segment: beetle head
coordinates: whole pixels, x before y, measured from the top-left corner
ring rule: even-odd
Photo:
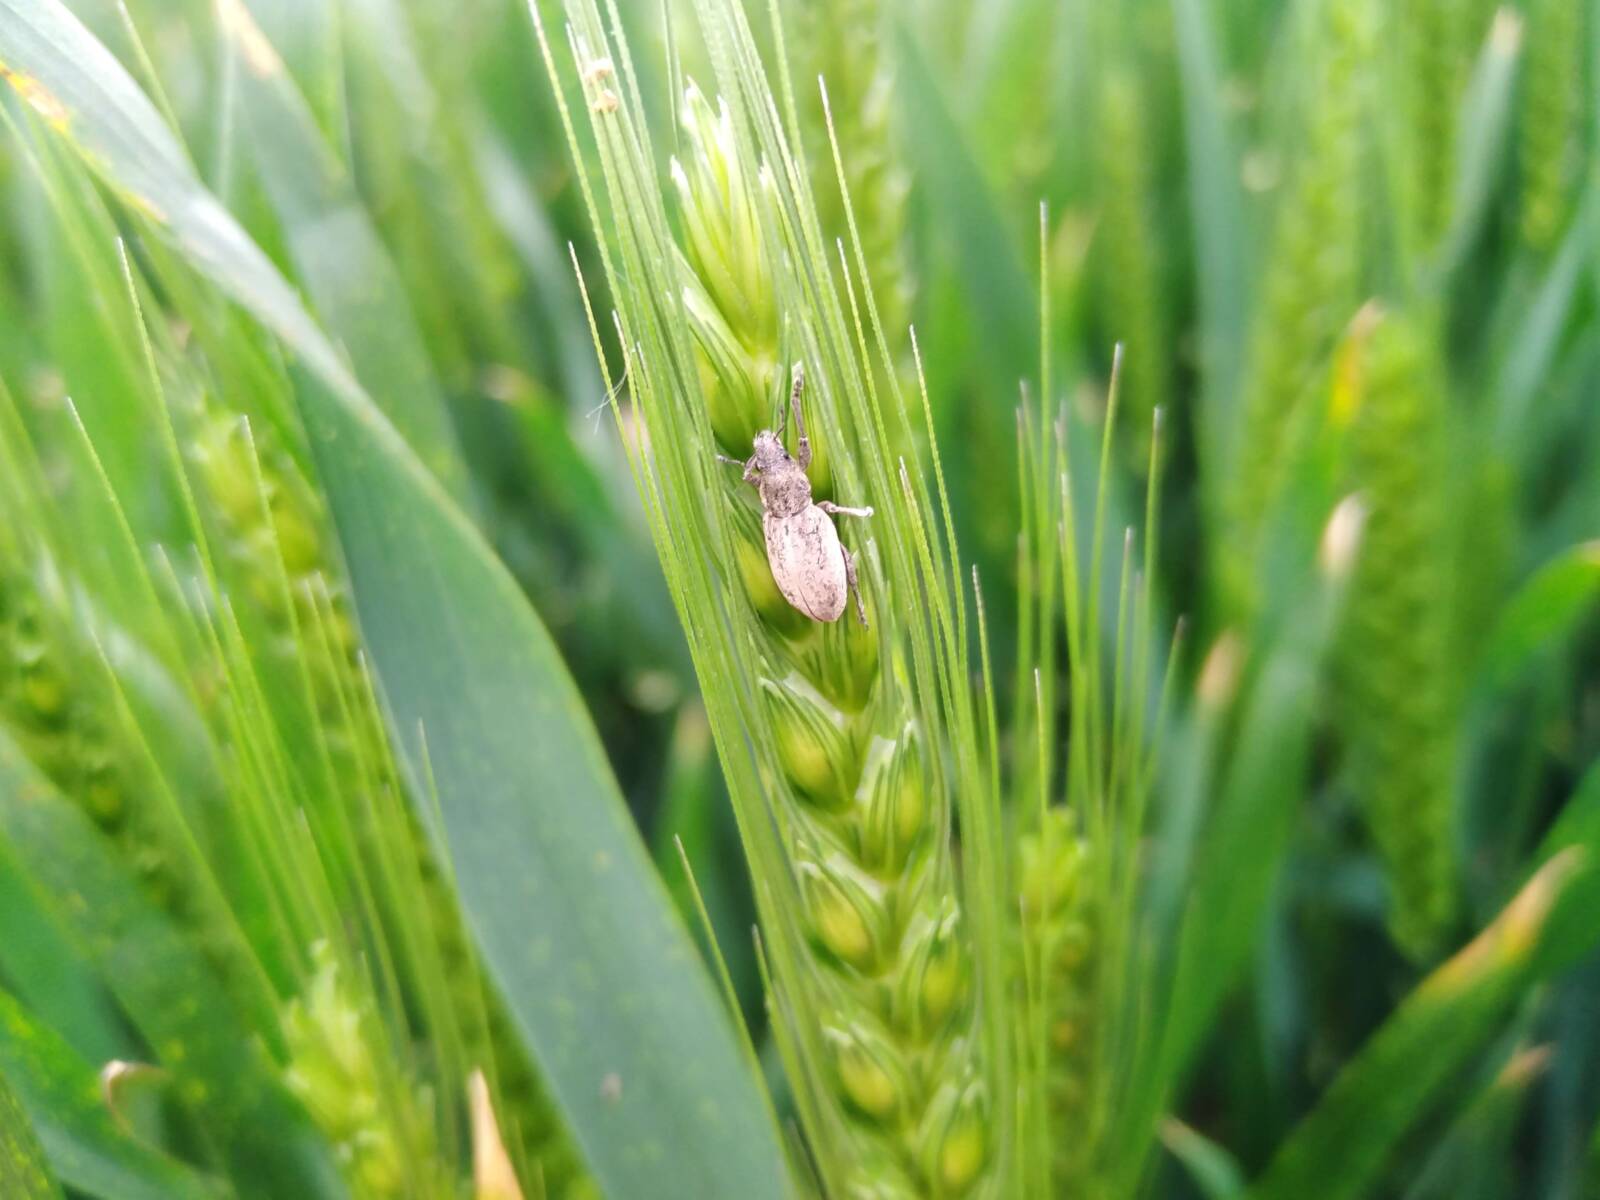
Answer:
[[[753,460],[758,470],[767,471],[789,460],[789,456],[780,439],[772,430],[762,430],[755,436],[753,444]]]

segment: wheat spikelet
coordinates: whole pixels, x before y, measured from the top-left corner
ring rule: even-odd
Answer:
[[[1536,251],[1547,251],[1559,238],[1573,210],[1583,162],[1585,117],[1584,89],[1585,7],[1577,0],[1537,0],[1527,8],[1518,135],[1520,231],[1524,243]]]
[[[824,1158],[838,1194],[851,1197],[961,1196],[972,1188],[986,1161],[985,1094],[974,1065],[967,945],[947,847],[949,806],[929,789],[920,725],[882,639],[890,621],[818,623],[792,609],[775,588],[752,491],[729,468],[718,489],[735,535],[735,566],[763,633],[756,645],[763,713],[781,770],[781,838],[798,886],[811,955],[811,978],[798,982],[816,1004],[837,1124],[844,1140]],[[771,423],[775,334],[766,310],[733,281],[771,278],[764,245],[751,226],[761,219],[759,178],[739,163],[726,108],[714,108],[692,85],[683,103],[686,163],[673,166],[688,229],[686,302],[708,388],[711,424],[725,452],[744,457],[755,429]],[[748,195],[731,197],[720,184],[745,179]],[[812,476],[820,495],[830,482],[813,464]],[[840,528],[848,545],[861,545],[857,529]]]
[[[1335,341],[1357,307],[1364,189],[1362,175],[1365,93],[1371,54],[1370,16],[1365,0],[1332,0],[1324,6],[1320,31],[1321,64],[1308,98],[1309,108],[1298,155],[1278,205],[1253,336],[1253,347],[1232,460],[1232,477],[1223,484],[1225,545],[1219,566],[1223,596],[1232,604],[1249,609],[1253,590],[1251,576],[1264,514],[1271,511],[1299,445]]]
[[[189,448],[203,495],[217,523],[229,583],[253,601],[268,621],[279,656],[293,669],[307,671],[319,738],[327,752],[328,791],[353,814],[367,807],[363,789],[377,788],[397,797],[403,789],[358,655],[359,641],[345,596],[326,582],[335,575],[318,497],[278,446],[237,415],[217,408],[201,413]],[[445,981],[448,1015],[466,1065],[491,1072],[498,1088],[499,1112],[505,1131],[527,1159],[538,1163],[548,1196],[559,1198],[586,1194],[587,1180],[570,1139],[474,954],[450,882],[439,868],[438,857],[412,806],[395,802],[386,811],[403,826],[405,844],[397,851],[420,896],[415,907],[428,927],[415,935]],[[322,1054],[314,1042],[334,1003],[354,1003],[348,982],[333,983],[334,964],[324,961],[308,985],[307,999],[285,1017],[291,1031],[299,1024],[309,1041],[304,1054]],[[364,1153],[349,1160],[358,1187],[363,1174],[382,1174],[383,1155],[368,1160]],[[329,1109],[342,1123],[350,1116],[336,1105]],[[371,1195],[404,1194],[373,1188]]]
[[[1021,961],[1024,977],[1020,1029],[1044,1029],[1044,1089],[1052,1154],[1051,1175],[1057,1196],[1084,1195],[1094,1168],[1087,1109],[1095,1083],[1094,1023],[1097,961],[1089,842],[1080,834],[1072,810],[1058,806],[1048,810],[1039,826],[1020,835],[1017,845]]]
[[[286,1083],[333,1146],[345,1176],[358,1200],[384,1200],[413,1195],[445,1195],[449,1184],[441,1172],[421,1098],[409,1093],[399,1119],[405,1128],[396,1128],[396,1113],[383,1100],[389,1089],[370,1039],[373,1035],[371,1015],[340,976],[338,965],[326,942],[314,947],[314,969],[303,994],[286,1005],[283,1026],[290,1057],[283,1074]]]
[[[900,339],[909,322],[913,285],[904,238],[910,177],[900,160],[893,117],[895,76],[885,42],[886,22],[881,0],[820,0],[806,6],[798,23],[797,56],[806,66],[799,88],[806,98],[810,129],[821,131],[830,116],[844,166],[844,183],[872,276],[874,292],[884,330],[891,339]],[[842,198],[836,185],[827,136],[819,133],[810,145],[813,178],[828,181],[818,192],[819,215],[824,229],[842,234],[846,225]],[[820,75],[827,86],[828,110],[825,114],[815,79]]]
[[[1387,869],[1391,887],[1390,925],[1397,943],[1416,958],[1430,955],[1448,932],[1456,901],[1452,830],[1456,727],[1447,495],[1443,440],[1443,381],[1425,330],[1406,314],[1384,318],[1364,337],[1361,396],[1352,429],[1352,473],[1366,509],[1362,552],[1349,597],[1341,659],[1350,750],[1370,829]]]
[[[1391,16],[1399,57],[1396,83],[1407,117],[1406,165],[1410,168],[1404,181],[1414,234],[1423,250],[1432,247],[1445,232],[1456,169],[1457,117],[1475,42],[1482,29],[1478,5],[1467,0],[1405,0],[1393,7]]]

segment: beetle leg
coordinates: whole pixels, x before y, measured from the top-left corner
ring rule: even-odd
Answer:
[[[872,507],[856,508],[840,506],[830,501],[816,501],[816,506],[828,514],[847,515],[859,517],[869,517],[873,515]]]
[[[743,481],[754,484],[757,480],[757,470],[754,464],[754,459],[746,460],[737,459],[718,452],[715,457],[720,464],[737,466],[743,468]]]
[[[801,407],[801,401],[804,385],[804,374],[802,364],[795,362],[793,369],[793,382],[789,407],[793,414],[798,436],[796,461],[803,472],[808,470],[812,460],[812,449],[805,429]]]
[[[846,580],[847,592],[853,596],[859,622],[864,628],[868,626],[867,618],[857,572],[855,555],[846,549],[844,553],[846,572]]]

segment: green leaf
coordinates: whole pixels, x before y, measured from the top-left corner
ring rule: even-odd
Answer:
[[[1166,1035],[1174,1073],[1189,1060],[1216,1010],[1234,983],[1260,933],[1260,923],[1304,792],[1319,645],[1308,652],[1297,646],[1269,657],[1243,710],[1236,755],[1222,780],[1216,809],[1203,833],[1199,860],[1188,896],[1173,984],[1174,1007]]]
[[[1488,640],[1483,659],[1483,672],[1490,687],[1502,687],[1531,665],[1538,655],[1558,644],[1600,600],[1600,542],[1589,542],[1573,547],[1541,567],[1508,602]]]
[[[1448,276],[1461,264],[1479,236],[1490,209],[1505,153],[1520,46],[1520,26],[1507,9],[1497,16],[1475,67],[1458,119],[1456,157],[1458,165],[1452,193],[1450,224],[1439,253],[1441,275]]]
[[[191,1108],[204,1107],[208,1125],[250,1196],[341,1197],[344,1193],[327,1148],[277,1081],[261,1050],[259,1032],[237,1020],[233,1001],[194,946],[140,891],[137,883],[86,817],[39,774],[6,733],[0,730],[0,835],[43,893],[51,898],[55,915],[87,950],[132,1023],[178,1082],[179,1094]]]
[[[1591,854],[1600,856],[1600,762],[1590,767],[1546,836],[1541,848],[1541,859],[1547,858],[1570,846],[1587,846]]]
[[[1315,1109],[1300,1123],[1250,1194],[1253,1200],[1293,1200],[1313,1194],[1321,1200],[1334,1200],[1369,1195],[1392,1150],[1438,1103],[1464,1102],[1471,1096],[1448,1090],[1446,1085],[1488,1041],[1518,998],[1549,967],[1545,944],[1564,908],[1582,908],[1592,901],[1592,890],[1581,885],[1596,872],[1581,850],[1569,850],[1546,864],[1479,936],[1420,984],[1333,1083]],[[1600,932],[1590,911],[1586,938],[1591,948]]]
[[[1548,378],[1573,311],[1582,296],[1585,269],[1592,254],[1595,227],[1600,221],[1600,182],[1589,183],[1561,247],[1531,296],[1521,297],[1518,311],[1512,315],[1494,386],[1495,404],[1493,427],[1498,438],[1522,447],[1525,458],[1527,443],[1544,430],[1529,419],[1537,394]]]
[[[937,206],[932,225],[951,232],[971,311],[983,313],[984,351],[980,358],[1004,403],[994,406],[1009,425],[1017,380],[1035,372],[1039,362],[1037,289],[1024,271],[1008,230],[1000,218],[996,202],[923,55],[909,31],[901,25],[897,42],[901,103],[906,116],[909,153],[930,203]]]
[[[1113,1159],[1134,1179],[1162,1106],[1188,1070],[1220,1006],[1237,983],[1262,932],[1262,924],[1306,788],[1318,673],[1343,597],[1344,564],[1333,574],[1283,584],[1277,604],[1283,613],[1276,636],[1267,636],[1268,621],[1257,622],[1267,642],[1254,668],[1246,668],[1244,651],[1234,634],[1220,639],[1201,672],[1195,718],[1182,761],[1196,768],[1213,764],[1219,728],[1237,722],[1232,752],[1211,778],[1174,791],[1183,802],[1172,814],[1179,827],[1165,832],[1160,845],[1162,876],[1151,885],[1154,918],[1167,948],[1153,963],[1158,1001],[1163,1007],[1161,1032],[1142,1038],[1127,1082]],[[1203,814],[1198,809],[1208,787],[1215,792],[1213,811]],[[1176,929],[1160,929],[1162,919],[1177,916]]]
[[[117,1125],[105,1104],[95,1069],[74,1053],[56,1033],[4,992],[0,990],[0,1146],[4,1145],[6,1081],[15,1089],[15,1098],[32,1116],[38,1140],[57,1176],[75,1191],[109,1200],[213,1200],[220,1192],[187,1167],[132,1138]],[[8,1187],[0,1187],[0,1194],[11,1200],[15,1193]],[[0,1185],[7,1183],[4,1164],[0,1162]],[[21,1195],[55,1196],[54,1190]]]
[[[62,1195],[44,1160],[43,1153],[28,1117],[4,1076],[0,1074],[0,1194],[11,1200],[55,1200]]]
[[[1232,422],[1230,405],[1240,379],[1248,320],[1247,204],[1240,178],[1240,159],[1224,107],[1223,88],[1207,8],[1200,0],[1171,0],[1182,94],[1190,221],[1196,257],[1200,343],[1205,380],[1203,451],[1221,457]]]
[[[1404,1196],[1404,1200],[1481,1200],[1515,1194],[1512,1172],[1516,1157],[1514,1141],[1530,1095],[1545,1079],[1551,1047],[1545,1045],[1516,1052],[1491,1077],[1482,1082],[1431,1151]]]

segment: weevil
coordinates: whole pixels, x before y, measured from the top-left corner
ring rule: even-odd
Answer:
[[[841,544],[832,515],[872,516],[873,508],[851,508],[813,499],[808,471],[813,454],[800,409],[805,380],[801,363],[794,364],[788,413],[781,413],[777,431],[761,430],[754,438],[752,455],[745,461],[718,454],[719,461],[743,468],[743,480],[757,487],[763,510],[763,526],[769,565],[781,593],[793,607],[817,621],[838,621],[852,596],[861,625],[868,624],[857,576],[855,557]],[[794,457],[784,446],[785,421],[792,414],[798,439]]]

